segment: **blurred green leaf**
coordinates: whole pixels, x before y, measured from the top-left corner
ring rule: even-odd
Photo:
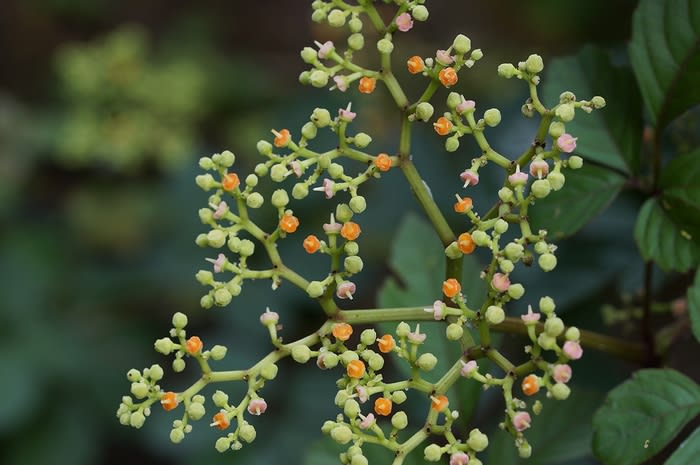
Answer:
[[[692,331],[697,341],[700,341],[700,271],[696,271],[695,280],[693,286],[688,289],[687,293],[688,307]]]
[[[663,465],[692,465],[696,464],[700,455],[700,428],[697,428],[675,451]]]
[[[592,46],[586,46],[578,55],[554,60],[549,66],[543,89],[543,93],[546,103],[550,105],[558,103],[560,93],[566,90],[572,91],[580,99],[589,99],[596,95],[604,96],[608,106],[589,115],[579,111],[575,119],[567,124],[567,132],[579,137],[576,152],[586,159],[628,173],[637,171],[639,166],[640,148],[642,137],[641,98],[630,68],[613,66],[607,53]]]
[[[690,379],[676,371],[668,369],[649,369],[637,371],[633,377],[610,392],[603,407],[598,410],[593,420],[593,448],[597,456],[607,465],[636,465],[657,454],[676,436],[683,426],[700,412],[700,387]]]
[[[700,88],[697,84],[700,77],[700,6],[696,0],[642,0],[633,17],[632,39],[629,48],[631,61],[652,123],[659,132],[673,119],[700,101]]]
[[[612,202],[624,184],[624,178],[614,171],[597,166],[586,164],[580,170],[570,171],[566,174],[566,187],[560,191],[551,193],[548,197],[538,202],[531,210],[530,215],[534,231],[541,229],[548,229],[550,236],[558,239],[575,233]]]
[[[659,187],[663,190],[661,198],[662,205],[667,213],[678,226],[688,233],[696,244],[700,245],[700,181],[700,148],[690,153],[674,158],[663,170],[660,177]]]
[[[640,210],[635,227],[635,239],[641,254],[645,260],[653,260],[663,269],[668,270],[685,271],[697,265],[700,260],[700,247],[687,236],[683,234],[683,230],[669,217],[668,213],[655,197],[646,201]]]
[[[528,459],[520,459],[512,436],[502,430],[498,430],[489,446],[489,463],[496,463],[500,465],[513,465],[521,463],[531,465],[544,465],[564,463],[579,458],[591,455],[591,441],[592,435],[591,418],[595,410],[600,404],[603,397],[602,393],[587,391],[577,388],[572,390],[570,398],[563,402],[555,401],[545,401],[542,413],[534,418],[531,429],[526,432],[526,436],[533,449],[532,457]]]

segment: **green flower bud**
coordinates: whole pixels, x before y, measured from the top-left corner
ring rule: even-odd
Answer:
[[[242,240],[236,236],[232,236],[234,237],[229,237],[228,244],[228,249],[235,253],[239,253]]]
[[[397,325],[396,332],[397,336],[402,337],[406,337],[409,333],[411,330],[410,326],[406,323],[405,322],[401,322]]]
[[[327,19],[330,26],[335,27],[341,27],[345,24],[346,20],[345,14],[342,10],[338,9],[332,9],[328,14]]]
[[[425,122],[430,120],[434,113],[434,107],[428,102],[420,102],[416,107],[415,114],[417,119],[421,120]]]
[[[209,223],[213,218],[213,213],[211,209],[207,208],[202,208],[198,210],[198,214],[201,222],[205,224]]]
[[[354,241],[347,241],[344,246],[344,250],[347,255],[352,256],[357,255],[359,252],[359,245]]]
[[[477,246],[484,247],[489,246],[491,242],[491,238],[486,232],[479,230],[475,230],[472,234],[472,239]]]
[[[322,296],[325,291],[325,287],[321,282],[317,281],[311,281],[306,289],[307,294],[312,298],[316,298]]]
[[[260,376],[266,380],[270,380],[274,379],[277,375],[278,371],[277,365],[273,363],[267,363],[261,368],[260,372]]]
[[[226,235],[223,231],[216,229],[207,232],[207,238],[208,244],[212,247],[217,248],[221,248],[225,244],[226,240]]]
[[[531,54],[527,59],[525,63],[526,69],[528,73],[535,74],[540,73],[544,67],[543,61],[541,56],[536,54]]]
[[[425,21],[428,19],[429,13],[427,8],[423,5],[416,5],[411,11],[411,15],[415,20],[420,21]]]
[[[350,31],[354,33],[358,33],[362,30],[363,26],[363,23],[358,16],[354,16],[349,20],[348,24]]]
[[[364,48],[364,36],[360,33],[354,33],[349,36],[347,41],[349,48],[356,51]]]
[[[325,369],[331,369],[338,365],[339,359],[339,358],[336,354],[331,352],[328,352],[323,354],[323,365]]]
[[[437,360],[436,356],[431,353],[424,353],[418,357],[415,363],[418,367],[424,371],[431,371],[436,365],[438,360]]]
[[[169,355],[175,348],[175,344],[171,339],[166,337],[167,338],[162,338],[155,341],[154,347],[156,351],[164,355]]]
[[[185,314],[180,312],[176,312],[173,316],[172,319],[172,323],[173,327],[177,329],[181,329],[185,328],[188,322],[188,318]]]
[[[371,143],[372,139],[368,134],[361,132],[359,133],[358,133],[354,136],[353,141],[356,146],[360,148],[364,148],[366,147]]]
[[[157,382],[158,381],[162,379],[164,375],[164,371],[162,367],[158,364],[154,364],[150,367],[149,372],[149,376],[152,380]]]
[[[470,431],[468,440],[467,441],[467,445],[476,452],[480,452],[484,450],[488,447],[489,442],[488,437],[479,430],[475,428]]]
[[[550,185],[553,191],[557,191],[561,189],[564,185],[565,181],[565,176],[561,173],[556,171],[552,171],[546,178]]]
[[[205,170],[210,170],[214,168],[214,165],[212,160],[208,157],[203,157],[199,159],[199,167]]]
[[[343,352],[339,357],[343,365],[348,365],[351,361],[359,359],[359,358],[358,354],[354,351],[352,351],[348,350],[348,351]]]
[[[580,156],[574,155],[568,158],[568,167],[572,169],[580,169],[583,165],[583,160]]]
[[[361,454],[356,454],[358,455],[353,455],[350,462],[350,465],[368,465],[368,460],[365,456]]]
[[[325,420],[323,424],[321,429],[322,433],[327,434],[336,426],[336,423],[332,421],[329,420]]]
[[[214,293],[214,301],[217,306],[225,306],[230,303],[232,299],[232,295],[228,289],[224,288],[218,288]]]
[[[271,197],[271,201],[272,205],[278,208],[282,208],[286,206],[289,202],[289,197],[285,189],[278,189],[273,192]]]
[[[227,150],[221,153],[221,154],[219,162],[219,165],[225,168],[231,167],[235,162],[235,156],[231,151]]]
[[[555,115],[559,118],[564,122],[568,122],[573,120],[575,115],[575,109],[573,104],[561,104],[556,107],[555,111]]]
[[[300,53],[300,55],[303,61],[308,64],[312,64],[317,61],[318,56],[317,55],[317,51],[311,47],[304,47]]]
[[[534,196],[539,199],[547,197],[551,191],[551,185],[547,179],[538,179],[533,182],[531,186],[531,190]]]
[[[574,93],[570,91],[565,91],[560,94],[560,98],[559,99],[560,103],[567,103],[574,102],[576,101],[576,97]]]
[[[215,405],[216,406],[220,408],[225,408],[228,406],[228,402],[229,396],[221,390],[217,390],[212,396],[212,400]]]
[[[335,217],[338,222],[344,223],[350,221],[354,213],[350,207],[347,204],[341,203],[337,205],[336,210]]]
[[[146,419],[144,415],[141,411],[136,411],[131,414],[129,421],[130,426],[131,426],[138,429],[141,428],[144,424]]]
[[[369,359],[368,364],[371,369],[375,371],[381,370],[383,368],[384,364],[384,359],[381,355],[377,354],[373,354]]]
[[[544,241],[539,241],[535,244],[534,248],[535,252],[539,254],[543,254],[549,252],[549,248],[548,244]]]
[[[327,17],[326,11],[322,9],[318,9],[314,11],[313,12],[311,17],[312,21],[319,23],[325,20]]]
[[[173,371],[178,372],[176,373],[182,372],[185,368],[186,364],[184,360],[180,358],[175,358],[177,359],[173,360],[172,365]]]
[[[260,193],[254,192],[250,194],[249,194],[246,199],[246,205],[251,208],[259,208],[263,205],[264,201],[263,197]]]
[[[260,177],[267,175],[268,171],[268,169],[267,165],[263,163],[260,163],[255,166],[254,171],[257,176],[262,176]]]
[[[492,325],[497,325],[501,323],[505,320],[505,312],[501,307],[492,305],[488,307],[485,313],[485,318],[488,323]]]
[[[206,294],[200,298],[200,306],[205,309],[207,309],[211,308],[214,304],[214,300],[212,296],[208,294]]]
[[[131,384],[131,392],[135,398],[140,399],[145,398],[148,394],[150,390],[149,385],[143,382],[139,381],[140,382],[135,382]]]
[[[472,51],[470,57],[472,60],[476,61],[480,60],[483,56],[483,51],[480,49],[475,49],[473,50]]]
[[[443,452],[440,447],[436,444],[431,444],[424,448],[424,456],[427,461],[438,462],[441,458]]]
[[[344,390],[339,390],[341,391],[338,391],[335,397],[334,402],[339,408],[343,408],[345,404],[349,398],[349,394]],[[325,422],[323,426],[326,426]],[[334,425],[335,427],[335,422]]]
[[[330,124],[331,120],[330,112],[324,108],[315,108],[312,113],[310,119],[318,128],[322,128],[327,126]]]
[[[239,253],[242,256],[246,257],[251,256],[254,254],[255,248],[255,244],[251,241],[247,239],[242,239],[244,240],[240,240]]]
[[[501,114],[499,110],[495,108],[487,109],[484,115],[484,120],[487,125],[491,127],[495,127],[500,123],[501,119]]]
[[[525,290],[522,284],[517,283],[515,284],[511,284],[508,289],[507,292],[510,297],[517,300],[521,298],[524,294]]]
[[[566,132],[566,128],[563,122],[555,121],[550,124],[549,129],[549,135],[554,139],[556,139]]]
[[[498,75],[506,78],[509,79],[518,75],[518,71],[515,66],[510,63],[503,63],[498,66]]]
[[[451,153],[456,151],[459,147],[460,143],[459,141],[459,137],[455,134],[455,135],[449,137],[445,140],[445,144],[444,146],[446,151]]]
[[[364,212],[366,208],[366,201],[364,197],[358,195],[350,199],[349,206],[353,212],[358,214]]]
[[[331,163],[331,159],[326,155],[322,155],[318,157],[318,166],[323,169],[327,169],[330,167]]]
[[[239,438],[247,443],[251,443],[255,440],[256,436],[256,431],[254,427],[249,423],[245,422],[241,426],[239,430]]]
[[[590,101],[591,105],[596,109],[598,109],[602,108],[606,106],[606,102],[604,98],[600,96],[594,96]]]
[[[557,264],[557,260],[556,256],[550,253],[541,254],[538,260],[538,263],[541,269],[546,272],[551,271],[555,268]]]
[[[195,274],[196,279],[200,284],[205,285],[210,285],[213,281],[213,273],[207,270],[200,270]]]
[[[215,444],[215,448],[218,452],[222,453],[227,451],[230,448],[231,444],[231,440],[226,437],[221,437],[219,438],[218,438]]]
[[[498,191],[498,195],[501,200],[506,203],[508,203],[512,201],[514,195],[512,190],[507,187],[503,187]]]
[[[494,231],[499,234],[503,234],[507,231],[509,226],[507,222],[503,219],[499,219],[495,222],[494,227]]]
[[[344,169],[342,165],[335,163],[331,163],[329,167],[328,168],[328,173],[332,178],[336,179],[340,177],[344,174]]]
[[[195,421],[200,419],[204,416],[206,412],[203,404],[199,403],[191,402],[187,409],[187,413],[190,418]]]
[[[446,337],[450,340],[454,340],[452,341],[459,340],[463,335],[463,329],[461,325],[454,323],[452,323],[447,326],[446,331]]]
[[[399,430],[405,429],[408,425],[408,419],[406,414],[403,410],[395,413],[392,417],[391,422],[393,427]]]
[[[270,173],[270,177],[273,181],[277,182],[281,182],[285,180],[288,170],[286,166],[282,164],[276,164],[271,167]]]
[[[210,350],[210,357],[211,359],[216,361],[221,360],[226,356],[227,352],[227,347],[226,347],[222,345],[214,345]]]
[[[299,75],[298,80],[302,85],[309,85],[310,83],[310,76],[311,72],[307,70],[303,70]]]
[[[538,336],[537,342],[539,346],[543,349],[548,350],[553,350],[556,346],[556,339],[544,332]]]
[[[177,444],[178,444],[184,439],[185,435],[183,429],[178,427],[171,430],[169,437],[172,443]]]
[[[450,92],[447,99],[447,106],[452,110],[454,110],[462,101],[462,96],[456,92]]]
[[[311,352],[309,347],[305,345],[297,345],[292,349],[291,353],[292,357],[296,362],[301,363],[306,363],[310,358]]]
[[[225,288],[230,292],[232,296],[236,296],[240,295],[241,291],[241,286],[236,281],[232,280],[225,285]]]
[[[315,124],[314,123],[309,121],[302,126],[301,133],[304,138],[309,139],[313,139],[316,137],[317,133],[317,128]]]
[[[550,390],[553,397],[557,400],[564,400],[568,398],[570,394],[570,389],[567,384],[561,383],[556,383]]]
[[[195,179],[196,183],[199,187],[205,191],[208,191],[216,187],[216,182],[211,174],[204,174],[202,175],[198,175]]]
[[[346,444],[351,441],[352,437],[352,432],[349,427],[343,425],[339,425],[331,430],[330,435],[333,440],[340,444]]]
[[[377,334],[375,330],[373,329],[367,329],[362,331],[360,338],[361,343],[367,346],[374,344],[377,338]]]
[[[139,381],[143,378],[139,370],[132,368],[127,373],[127,379],[132,382]]]
[[[326,86],[328,82],[329,76],[325,71],[319,70],[313,70],[309,76],[309,81],[311,85],[317,88],[322,88]]]
[[[355,419],[361,411],[359,403],[353,399],[348,399],[345,403],[343,409],[345,416],[351,419]]]
[[[388,54],[392,53],[394,46],[392,42],[390,40],[386,39],[382,39],[377,42],[377,47],[378,51],[382,54]]]
[[[309,192],[309,190],[308,186],[304,183],[298,183],[294,185],[292,192],[292,197],[297,200],[300,200],[308,196]]]
[[[556,317],[550,317],[545,321],[544,326],[545,332],[550,336],[554,337],[558,337],[564,330],[564,323],[560,318]]]
[[[407,397],[406,393],[402,390],[396,390],[398,391],[394,391],[391,395],[391,400],[398,405],[399,405],[406,401]]]
[[[362,259],[358,256],[350,256],[345,258],[344,262],[344,266],[345,270],[352,274],[359,273],[363,268],[363,263]]]
[[[516,261],[520,259],[523,255],[524,251],[524,247],[520,244],[513,242],[509,242],[504,249],[505,255],[511,260]]]
[[[539,299],[539,308],[542,313],[547,314],[548,314],[554,311],[556,306],[554,301],[550,296],[546,296]]]
[[[530,444],[526,442],[524,443],[520,443],[518,446],[518,453],[520,458],[526,459],[530,457],[532,453],[532,448]]]
[[[499,264],[500,268],[503,273],[507,274],[511,273],[514,269],[514,265],[512,261],[510,260],[504,259],[499,262]]]
[[[471,48],[471,42],[469,38],[462,34],[458,34],[455,38],[453,42],[453,50],[457,53],[462,55],[468,52]]]
[[[571,326],[573,327],[568,328],[565,333],[565,339],[568,341],[579,341],[580,339],[580,330],[576,327]]]

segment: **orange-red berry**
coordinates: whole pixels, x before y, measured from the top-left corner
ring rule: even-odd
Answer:
[[[160,401],[162,406],[164,410],[169,411],[174,409],[178,406],[179,402],[175,393],[170,391],[163,393]]]
[[[459,235],[457,243],[460,250],[465,254],[470,254],[474,251],[476,246],[474,242],[470,233],[465,232]]]
[[[278,132],[274,131],[275,137],[273,142],[276,147],[283,147],[287,146],[291,139],[291,135],[289,129],[282,129]]]
[[[449,134],[453,126],[451,121],[446,118],[447,117],[441,116],[433,125],[434,129],[438,134],[443,136]]]
[[[376,79],[369,77],[362,77],[359,82],[358,88],[361,93],[368,94],[372,93],[376,87]]]
[[[440,412],[447,408],[449,401],[446,395],[440,395],[438,396],[431,396],[431,408],[436,411]]]
[[[461,286],[459,282],[453,278],[449,278],[443,282],[442,289],[444,295],[449,298],[455,297],[461,290]]]
[[[390,157],[384,153],[380,153],[373,161],[374,164],[380,171],[385,172],[389,170],[392,166],[392,162]]]
[[[364,362],[358,359],[350,361],[347,366],[346,370],[349,377],[357,379],[361,378],[365,373],[366,368]]]
[[[416,74],[420,73],[425,69],[425,65],[423,59],[418,55],[410,57],[407,61],[407,65],[408,71],[412,74]]]
[[[339,323],[334,325],[332,329],[332,333],[335,338],[342,341],[347,341],[353,333],[353,329],[351,325],[347,323]]]
[[[392,351],[396,345],[393,336],[388,333],[377,340],[380,352],[384,353],[388,353]]]
[[[215,426],[221,430],[224,430],[229,427],[230,423],[230,421],[227,416],[224,412],[218,412],[220,413],[215,414],[213,418],[213,423],[209,426]]]
[[[298,219],[294,216],[290,214],[284,214],[279,222],[279,226],[281,230],[287,233],[294,233],[297,229],[300,223]]]
[[[312,254],[319,250],[321,245],[319,239],[314,235],[310,235],[305,238],[303,242],[303,246],[307,253]]]
[[[457,72],[451,67],[446,67],[439,72],[438,76],[441,83],[446,87],[450,87],[456,84],[458,80]]]
[[[535,394],[539,391],[539,379],[535,374],[530,374],[523,379],[521,387],[524,394],[528,396],[531,396]]]
[[[389,398],[381,397],[375,400],[374,406],[374,410],[378,415],[385,416],[390,416],[392,409],[392,402]]]
[[[222,180],[222,185],[223,189],[227,191],[231,191],[237,188],[240,184],[239,178],[236,173],[227,173]]]
[[[360,235],[361,231],[360,226],[356,223],[350,221],[343,224],[340,233],[343,238],[350,241],[354,241]]]
[[[186,342],[186,348],[187,352],[193,355],[201,351],[203,347],[203,343],[198,336],[191,336]]]

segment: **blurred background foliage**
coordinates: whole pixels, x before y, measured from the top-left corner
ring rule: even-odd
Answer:
[[[296,80],[303,67],[298,51],[316,39],[333,38],[337,32],[311,22],[305,2],[258,1],[249,3],[220,1],[4,0],[0,9],[0,259],[0,382],[0,464],[15,465],[58,463],[77,465],[131,463],[169,464],[218,463],[329,463],[335,452],[332,445],[318,444],[322,420],[334,416],[334,380],[313,367],[281,363],[281,378],[264,389],[270,408],[256,423],[258,440],[232,457],[213,450],[214,436],[201,424],[181,446],[167,440],[171,416],[157,411],[141,431],[121,427],[114,415],[120,396],[128,392],[127,369],[168,362],[152,350],[152,341],[166,334],[172,312],[188,312],[193,330],[209,342],[229,345],[230,367],[247,366],[270,348],[256,317],[267,305],[281,313],[285,337],[291,339],[317,327],[323,317],[300,291],[284,286],[274,294],[267,283],[250,283],[228,309],[205,312],[197,305],[202,290],[193,277],[209,252],[197,249],[193,239],[202,229],[196,213],[207,197],[194,186],[197,158],[229,148],[238,155],[239,172],[250,172],[256,162],[255,141],[270,137],[270,128],[287,127],[296,132],[316,105],[335,109],[352,99],[360,117],[352,125],[373,135],[372,151],[394,151],[397,120],[383,90],[370,97],[303,88]],[[431,20],[402,37],[397,56],[428,55],[448,46],[456,33],[465,32],[486,57],[460,80],[458,90],[483,105],[501,107],[505,117],[494,143],[503,153],[518,154],[530,143],[533,126],[519,115],[525,87],[496,78],[496,65],[538,52],[548,61],[577,51],[586,42],[617,50],[629,37],[634,0],[554,1],[446,2],[430,1]],[[535,270],[525,278],[529,296],[553,295],[570,322],[609,332],[598,309],[623,295],[634,296],[640,286],[642,263],[631,236],[639,200],[633,193],[623,195],[579,234],[561,244],[557,273],[546,278]],[[366,267],[358,280],[357,308],[374,306],[386,276],[403,276],[387,262],[399,223],[416,207],[397,173],[365,188],[370,208],[361,217],[365,240],[361,244]],[[416,129],[415,160],[442,205],[449,206],[458,187],[455,176],[471,157],[467,145],[455,155],[446,153],[428,125]],[[627,366],[590,352],[576,368],[580,399],[569,402],[579,418],[590,414],[605,391],[625,377]],[[594,463],[587,446],[591,432],[585,426],[569,432],[569,441],[535,463]],[[333,208],[320,196],[294,207],[306,229],[316,230]],[[304,263],[299,272],[310,277],[324,274],[322,261],[304,260],[301,248],[283,244],[286,263]],[[483,396],[470,424],[488,427],[502,407],[495,397]],[[485,174],[475,197],[475,206],[493,203],[496,181]],[[697,125],[687,124],[673,132],[679,141],[697,136]],[[166,377],[164,384],[178,389],[196,374]],[[417,96],[417,80],[405,76],[409,95]],[[523,340],[504,336],[504,343],[519,351]],[[497,456],[498,464],[518,462],[514,457]],[[506,453],[494,439],[495,454]],[[571,421],[568,415],[550,421]]]

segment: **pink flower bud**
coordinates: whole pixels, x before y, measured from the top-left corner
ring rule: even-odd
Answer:
[[[475,360],[471,360],[467,362],[462,361],[463,366],[460,372],[461,375],[465,377],[469,377],[473,371],[479,370],[478,369],[478,365],[476,361]]]
[[[499,292],[506,292],[510,285],[510,281],[507,275],[500,273],[495,273],[492,278],[491,285],[493,289]]]
[[[413,26],[413,22],[412,18],[410,14],[406,12],[404,12],[396,18],[395,22],[400,32],[406,32],[410,30]]]
[[[515,426],[516,431],[521,432],[530,427],[531,423],[531,418],[529,413],[524,411],[516,412],[512,420],[514,428]]]
[[[572,375],[572,370],[570,366],[566,364],[558,364],[553,367],[552,376],[555,381],[559,383],[567,383],[571,379]]]
[[[270,310],[269,307],[260,315],[260,321],[264,326],[272,325],[276,325],[279,320],[279,314]]]
[[[528,307],[528,313],[524,315],[521,315],[521,319],[527,324],[533,324],[540,320],[541,315],[539,314],[541,313],[535,313],[532,311],[532,307],[530,304]]]
[[[462,452],[457,452],[452,454],[450,458],[449,465],[467,465],[469,461],[469,457],[466,453]]]
[[[429,313],[432,313],[435,320],[441,320],[445,318],[444,311],[444,304],[441,300],[436,300],[431,308],[426,308],[423,310]]]
[[[326,42],[322,44],[318,42],[315,42],[316,44],[319,48],[318,53],[318,57],[321,59],[325,59],[328,55],[334,51],[334,45],[332,41],[326,41]]]
[[[464,113],[464,112],[473,110],[475,107],[475,101],[473,100],[463,100],[462,102],[457,105],[455,109],[459,113]]]
[[[215,219],[219,219],[228,212],[228,206],[226,202],[222,200],[217,207],[217,208],[213,214],[213,218]]]
[[[375,422],[375,418],[373,414],[371,413],[370,413],[366,416],[359,414],[361,421],[358,426],[362,429],[367,429],[371,427]]]
[[[574,341],[567,341],[564,343],[563,350],[564,354],[571,360],[577,360],[581,358],[583,353],[583,349],[579,343]]]
[[[441,64],[446,66],[452,64],[454,61],[454,57],[450,56],[448,52],[445,50],[438,50],[436,53],[436,60]]]
[[[516,168],[516,172],[508,176],[508,180],[510,184],[514,186],[523,185],[527,182],[528,178],[528,174],[524,172],[520,171],[519,164]]]
[[[346,77],[337,75],[333,77],[336,87],[339,91],[344,92],[346,91],[348,87],[348,83]]]
[[[337,286],[336,292],[336,296],[342,299],[351,299],[356,290],[356,285],[352,282],[348,281],[344,281]]]
[[[545,160],[541,159],[536,159],[531,162],[529,171],[532,176],[541,179],[546,176],[549,172],[549,165]]]
[[[258,416],[265,412],[267,408],[267,402],[262,398],[257,398],[251,400],[248,406],[247,410],[250,414]]]
[[[479,183],[479,177],[477,173],[468,169],[460,174],[460,178],[464,183],[465,188],[470,185],[474,186]]]
[[[558,147],[562,152],[569,153],[573,152],[576,148],[576,143],[577,139],[567,133],[565,133],[558,137],[556,142]]]

